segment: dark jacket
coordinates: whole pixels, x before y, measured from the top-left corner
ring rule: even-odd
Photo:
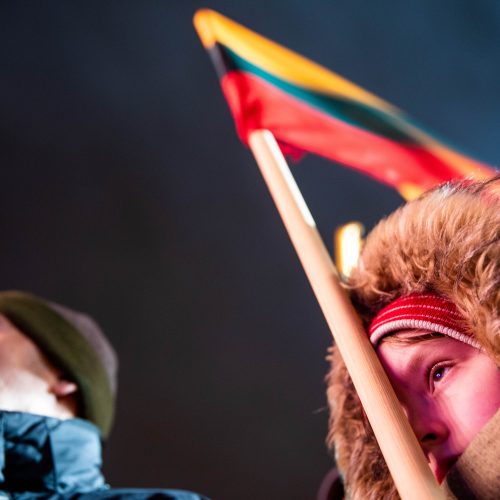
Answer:
[[[80,500],[101,499],[129,499],[144,500],[153,498],[179,500],[207,500],[207,498],[191,492],[177,490],[109,489],[101,472],[101,444],[98,429],[89,422],[79,419],[62,420],[25,413],[0,411],[0,500],[12,498],[17,500],[38,499],[76,499]]]

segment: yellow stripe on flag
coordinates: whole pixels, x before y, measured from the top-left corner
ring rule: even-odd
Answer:
[[[241,25],[214,11],[207,9],[203,9],[196,12],[194,19],[195,27],[205,48],[209,49],[217,42],[221,43],[252,64],[279,78],[311,90],[337,96],[348,98],[370,106],[377,107],[386,112],[398,112],[397,108],[380,98],[306,58],[249,30]]]

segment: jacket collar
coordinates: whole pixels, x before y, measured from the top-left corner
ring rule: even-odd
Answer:
[[[27,413],[0,411],[0,490],[11,492],[34,492],[38,491],[62,493],[83,493],[106,487],[101,471],[101,445],[99,432],[95,426],[88,422],[80,419],[61,420]]]

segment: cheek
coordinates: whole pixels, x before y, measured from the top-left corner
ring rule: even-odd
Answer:
[[[39,376],[43,373],[43,368],[44,364],[42,355],[34,345],[26,339],[13,337],[9,342],[3,342],[0,346],[0,378],[4,380],[9,379],[17,378],[21,373]]]
[[[500,371],[493,365],[477,365],[471,368],[471,372],[474,376],[468,377],[449,395],[448,402],[448,406],[452,417],[456,426],[457,438],[466,446],[482,428],[495,414],[500,407]]]
[[[0,374],[5,374],[9,373],[14,369],[22,364],[22,358],[19,354],[18,350],[10,347],[6,348],[5,349],[3,345],[0,349]]]

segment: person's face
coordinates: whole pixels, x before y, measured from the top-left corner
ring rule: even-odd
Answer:
[[[487,354],[460,341],[447,337],[439,337],[413,343],[401,343],[383,340],[378,349],[379,357],[401,402],[437,480],[441,482],[448,471],[478,432],[498,410],[500,406],[500,370]],[[398,333],[399,337],[427,333],[422,331]]]
[[[62,418],[68,418],[75,415],[76,409],[76,396],[72,396],[78,390],[75,384],[65,380],[59,370],[54,367],[39,349],[33,341],[23,334],[6,318],[0,314],[0,409],[11,411],[20,411]]]

